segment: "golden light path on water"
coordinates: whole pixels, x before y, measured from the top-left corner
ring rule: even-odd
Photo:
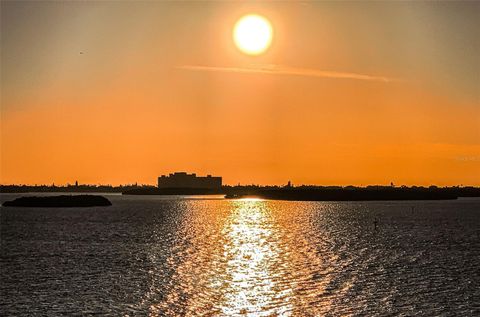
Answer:
[[[230,278],[231,282],[225,290],[225,301],[222,305],[222,312],[228,315],[240,312],[241,314],[253,313],[257,316],[270,316],[274,314],[288,316],[292,308],[289,302],[293,292],[291,288],[281,290],[275,277],[275,266],[284,266],[288,270],[288,263],[282,263],[281,254],[287,250],[282,250],[280,245],[275,240],[274,231],[278,230],[271,219],[271,215],[260,200],[250,199],[239,202],[237,207],[230,216],[223,231],[228,242],[225,246],[224,256],[227,261],[226,273]],[[283,302],[282,306],[276,307],[271,304],[279,300]]]
[[[327,312],[331,304],[331,296],[324,294],[330,279],[331,265],[325,265],[323,257],[319,256],[316,247],[305,234],[308,230],[308,204],[305,210],[297,211],[296,217],[300,220],[295,221],[291,211],[292,206],[287,202],[275,202],[256,199],[243,199],[224,201],[196,201],[194,209],[185,205],[183,220],[175,237],[175,251],[167,258],[167,263],[174,271],[168,280],[158,280],[162,272],[153,270],[150,272],[152,281],[151,292],[145,295],[145,303],[151,302],[158,296],[156,303],[149,306],[150,316],[295,316],[309,316]],[[335,259],[327,252],[323,256],[330,260]],[[152,250],[152,255],[159,254],[163,250]]]

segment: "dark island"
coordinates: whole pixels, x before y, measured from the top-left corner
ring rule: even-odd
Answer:
[[[102,196],[94,195],[62,195],[58,196],[42,196],[44,197],[32,196],[21,197],[11,201],[3,202],[3,206],[8,207],[83,207],[106,206],[112,206],[111,202],[106,198]]]

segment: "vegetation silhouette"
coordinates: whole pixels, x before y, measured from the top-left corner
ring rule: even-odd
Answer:
[[[78,182],[74,185],[70,184],[59,186],[54,184],[50,185],[41,184],[43,185],[17,185],[13,184],[9,185],[0,185],[0,193],[16,193],[39,192],[57,192],[100,193],[112,193],[110,192],[120,193],[129,189],[138,188],[154,188],[154,186],[149,185],[145,185],[129,184],[116,186],[108,185],[82,184],[78,184]]]
[[[435,186],[425,187],[405,187],[379,186],[357,187],[349,186],[345,187],[333,186],[329,187],[315,186],[303,186],[295,187],[288,185],[283,187],[277,186],[262,186],[251,185],[247,186],[224,186],[220,189],[180,188],[135,188],[121,192],[125,195],[206,195],[221,194],[228,198],[258,197],[259,198],[279,200],[316,201],[357,201],[380,200],[437,200],[456,199],[459,197],[480,197],[480,188],[470,187],[448,187],[440,188]]]
[[[150,185],[144,185],[130,184],[117,186],[105,185],[76,185],[63,186],[49,185],[0,185],[0,193],[54,192],[88,192],[93,193],[110,192],[121,193],[125,195],[224,195],[228,198],[257,197],[267,199],[313,201],[354,201],[377,200],[431,200],[454,199],[461,197],[480,197],[480,187],[465,187],[461,186],[443,187],[432,186],[428,187],[416,186],[409,187],[405,186],[396,187],[392,185],[388,186],[369,186],[365,187],[345,186],[309,186],[305,185],[297,186],[288,185],[284,186],[273,186],[243,185],[231,186],[225,185],[218,189],[198,188],[160,188]]]

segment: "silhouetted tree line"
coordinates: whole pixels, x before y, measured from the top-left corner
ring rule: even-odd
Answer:
[[[160,189],[151,185],[145,185],[129,184],[116,186],[108,185],[72,185],[68,184],[63,186],[50,185],[0,185],[0,193],[46,192],[111,192],[136,195],[200,195],[219,194],[233,196],[243,196],[252,195],[275,199],[310,200],[340,200],[399,199],[454,199],[458,197],[480,197],[480,187],[464,186],[439,187],[435,186],[424,187],[420,186],[398,186],[400,187],[390,186],[373,185],[364,187],[348,186],[321,186],[307,185],[293,186],[289,185],[285,186],[239,185],[232,186],[226,185],[219,189],[185,188],[164,188]]]
[[[36,192],[108,192],[121,193],[127,190],[138,188],[150,188],[155,187],[150,185],[145,185],[129,184],[116,186],[108,185],[91,185],[87,184],[77,185],[68,184],[60,186],[54,185],[0,185],[0,193],[13,193]]]
[[[458,186],[448,187],[442,187],[432,186],[428,187],[416,186],[409,187],[405,186],[396,187],[392,186],[382,186],[376,185],[364,187],[346,186],[315,186],[305,185],[293,187],[291,186],[260,186],[250,185],[248,186],[242,186],[224,187],[225,194],[231,197],[252,196],[256,196],[269,199],[294,200],[323,200],[327,201],[356,200],[421,200],[444,199],[456,199],[459,197],[480,197],[480,188],[476,187],[462,187]]]

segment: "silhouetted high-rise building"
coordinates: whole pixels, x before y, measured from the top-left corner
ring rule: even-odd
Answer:
[[[197,188],[216,189],[221,188],[222,184],[222,177],[216,177],[209,175],[205,177],[197,177],[195,173],[191,174],[187,174],[186,172],[176,172],[168,175],[163,175],[158,178],[158,188]]]

